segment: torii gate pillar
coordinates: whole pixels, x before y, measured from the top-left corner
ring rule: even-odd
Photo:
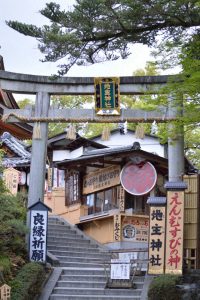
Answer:
[[[48,122],[41,122],[40,127],[41,139],[32,139],[32,143],[30,177],[29,187],[28,202],[28,206],[30,206],[37,202],[39,198],[43,203],[44,195],[45,178],[46,170],[46,156],[47,150],[48,128]],[[44,117],[48,116],[48,112],[50,103],[50,95],[45,92],[37,92],[36,96],[35,111],[35,117]],[[34,127],[37,126],[37,123],[34,123]]]
[[[173,124],[169,124],[169,130],[176,130],[174,138],[169,137],[168,142],[168,181],[165,185],[167,192],[167,200],[166,223],[166,234],[165,257],[165,273],[172,274],[182,274],[183,266],[183,242],[184,220],[184,192],[187,186],[183,181],[184,169],[184,142],[183,125],[180,125],[178,129],[173,128]],[[169,113],[171,117],[181,117],[183,112],[182,111],[182,102],[177,100],[170,97],[169,100]]]

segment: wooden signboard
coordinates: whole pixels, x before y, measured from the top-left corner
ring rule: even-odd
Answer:
[[[119,78],[113,77],[115,78],[95,78],[95,103],[96,113],[99,115],[120,115],[119,93]]]
[[[114,242],[118,242],[121,241],[121,215],[114,215],[114,237],[113,235]]]
[[[118,199],[120,212],[124,212],[125,210],[125,191],[121,185],[118,189]]]
[[[19,182],[20,172],[13,168],[8,168],[3,171],[3,178],[6,185],[6,186],[10,192],[14,195],[16,195],[18,190],[18,186]]]
[[[164,272],[164,264],[165,242],[165,207],[151,206],[150,209],[150,221],[149,242],[149,264],[148,273],[151,274],[163,274]]]
[[[183,252],[183,230],[184,218],[183,220],[184,214],[184,191],[168,191],[167,196],[167,221],[166,226],[167,224],[166,231],[166,246],[165,273],[174,274],[182,274]]]
[[[118,185],[120,182],[120,173],[121,169],[120,166],[113,166],[106,168],[97,170],[97,171],[90,173],[87,175],[83,177],[83,194],[88,194],[93,193],[96,191],[102,190],[108,188],[112,186]]]
[[[149,223],[148,219],[139,217],[127,216],[126,216],[123,221],[122,224],[122,240],[125,241],[143,242],[147,242],[148,240],[148,231]]]

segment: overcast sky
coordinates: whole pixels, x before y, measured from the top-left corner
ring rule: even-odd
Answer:
[[[39,13],[40,9],[44,8],[45,4],[51,1],[45,0],[0,0],[0,47],[1,45],[0,53],[3,57],[6,70],[14,72],[44,75],[48,75],[55,74],[57,69],[57,63],[41,63],[42,55],[37,48],[37,41],[33,38],[25,36],[17,32],[10,28],[5,24],[5,20],[16,20],[27,23],[37,25],[44,25],[48,20]],[[132,75],[133,71],[139,68],[144,68],[147,60],[150,60],[150,51],[146,46],[136,45],[133,48],[132,54],[127,60],[120,60],[113,62],[108,62],[87,67],[79,67],[75,66],[69,71],[68,76],[127,76]],[[63,7],[70,6],[75,2],[72,0],[53,0],[58,3]]]

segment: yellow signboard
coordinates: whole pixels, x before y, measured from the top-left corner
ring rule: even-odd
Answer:
[[[155,207],[151,206],[150,209],[150,221],[149,242],[149,264],[148,273],[151,274],[163,274],[164,272],[164,264],[165,242],[165,207]]]
[[[3,178],[6,185],[6,186],[10,192],[14,195],[16,195],[18,190],[18,186],[19,182],[20,172],[13,168],[8,168],[3,171]]]
[[[120,241],[121,241],[121,215],[114,215],[114,235],[113,239],[115,242]]]
[[[118,190],[118,199],[120,212],[124,212],[125,210],[125,191],[121,185]]]
[[[83,177],[83,194],[89,194],[99,190],[105,189],[112,186],[118,185],[120,182],[120,173],[121,169],[120,166],[113,166],[106,168],[97,170],[97,171],[90,173],[87,175]]]
[[[174,274],[182,274],[183,252],[183,228],[184,218],[183,220],[184,214],[184,191],[168,191],[167,196],[167,220],[166,227],[166,246],[165,273]]]

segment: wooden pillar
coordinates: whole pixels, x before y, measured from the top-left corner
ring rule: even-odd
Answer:
[[[46,154],[47,150],[48,128],[48,122],[40,122],[40,128],[41,138],[36,139],[32,139],[31,163],[30,172],[29,192],[28,197],[28,207],[36,203],[40,199],[43,203],[44,199],[44,188],[46,168]],[[48,111],[50,103],[50,95],[45,92],[38,92],[36,96],[35,111],[35,117],[44,117],[48,116]],[[38,125],[35,122],[34,127]]]
[[[156,275],[160,274],[164,274],[165,264],[165,250],[166,252],[165,243],[165,228],[166,206],[166,197],[149,197],[147,201],[147,202],[150,206],[150,213],[149,236],[149,257],[148,274],[152,274]]]

